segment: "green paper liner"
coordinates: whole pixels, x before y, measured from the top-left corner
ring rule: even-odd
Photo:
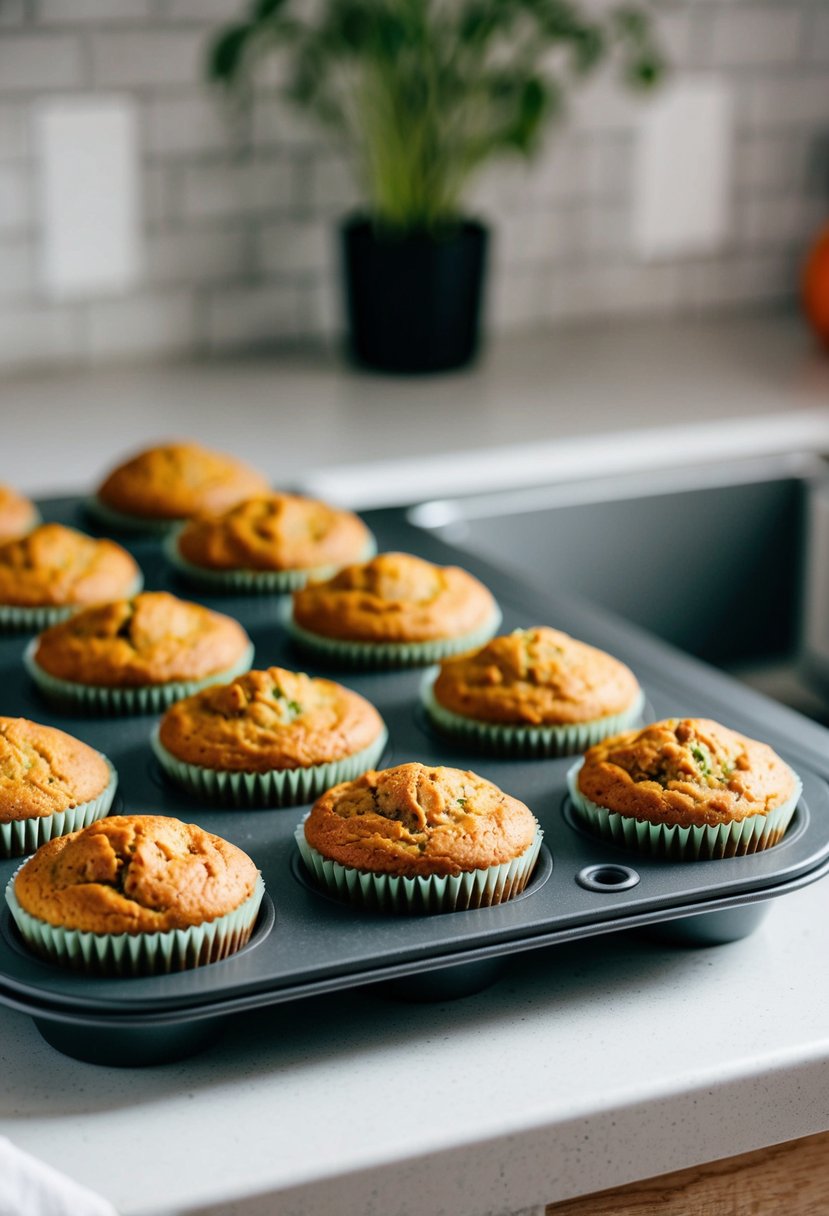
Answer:
[[[170,973],[216,962],[234,953],[246,945],[254,928],[265,887],[260,873],[253,893],[243,904],[225,915],[205,924],[162,932],[107,934],[56,927],[24,911],[14,893],[15,873],[6,886],[6,902],[17,927],[28,947],[37,955],[61,966],[113,976],[131,976]]]
[[[57,678],[40,668],[34,657],[38,641],[37,637],[28,644],[23,656],[24,666],[43,696],[50,702],[62,708],[91,714],[104,712],[108,714],[123,715],[159,713],[175,702],[212,685],[227,682],[250,670],[254,655],[254,645],[249,643],[240,659],[233,666],[197,680],[179,681],[132,687],[111,687],[99,685],[86,685]]]
[[[375,766],[382,754],[389,738],[385,725],[377,738],[369,747],[338,760],[303,768],[255,773],[211,769],[183,762],[171,754],[160,741],[158,726],[151,736],[152,748],[165,774],[192,795],[211,802],[238,807],[279,807],[300,805],[314,800],[326,790],[341,782],[354,779]]]
[[[585,722],[551,726],[512,725],[479,721],[459,715],[444,708],[434,697],[433,688],[439,668],[426,673],[421,688],[421,699],[428,717],[434,726],[442,734],[495,755],[525,758],[546,758],[582,752],[594,743],[634,725],[640,718],[645,701],[641,688],[630,708],[619,713]]]
[[[68,618],[89,605],[54,605],[22,606],[6,604],[0,604],[0,632],[39,632]],[[130,598],[140,593],[143,588],[143,574],[139,574],[125,594],[124,598]]]
[[[118,778],[116,770],[106,756],[102,756],[109,770],[109,780],[104,790],[94,799],[59,812],[0,824],[0,857],[7,858],[33,853],[43,844],[55,837],[65,835],[85,827],[108,814],[117,789]]]
[[[499,628],[502,618],[501,609],[497,609],[486,624],[475,631],[454,637],[423,642],[365,642],[330,639],[308,631],[296,624],[291,613],[286,618],[286,626],[294,641],[304,650],[337,664],[367,668],[405,668],[431,665],[446,657],[479,647],[491,639]]]
[[[84,510],[98,525],[126,533],[150,535],[160,537],[181,526],[184,521],[180,518],[163,519],[144,517],[121,512],[104,504],[97,496],[89,496],[84,503]]]
[[[241,569],[216,571],[197,566],[186,560],[178,551],[178,538],[182,528],[180,524],[164,541],[165,555],[172,566],[189,582],[199,587],[216,592],[232,594],[287,594],[303,587],[312,579],[326,579],[334,575],[343,565],[329,565],[317,567],[276,571],[264,571]],[[371,535],[360,555],[352,560],[362,562],[373,558],[377,551],[375,538]]]
[[[305,866],[314,882],[326,892],[357,907],[395,914],[436,914],[476,909],[502,903],[521,894],[531,877],[538,857],[543,835],[539,825],[532,843],[524,853],[509,862],[452,876],[406,877],[375,873],[344,866],[323,856],[308,843],[305,837],[303,820],[295,830],[295,840]]]
[[[582,758],[568,771],[567,782],[576,821],[592,834],[638,852],[681,861],[708,860],[747,855],[772,847],[781,840],[794,814],[801,794],[802,784],[796,774],[796,793],[768,814],[756,814],[739,821],[709,826],[689,826],[655,824],[611,811],[587,799],[578,788],[577,777],[583,763]]]

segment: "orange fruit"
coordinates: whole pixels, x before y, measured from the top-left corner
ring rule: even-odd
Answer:
[[[802,278],[802,302],[805,313],[813,329],[823,342],[829,345],[829,224],[826,224],[820,233],[805,262]]]

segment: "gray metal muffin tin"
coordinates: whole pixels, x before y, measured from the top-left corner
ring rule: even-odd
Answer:
[[[244,622],[256,645],[256,667],[275,664],[334,676],[375,702],[387,722],[391,738],[382,765],[414,760],[473,769],[530,805],[545,830],[544,848],[532,882],[522,897],[501,906],[455,914],[401,918],[358,911],[312,889],[297,856],[292,832],[307,808],[236,810],[204,806],[168,784],[148,747],[153,716],[114,718],[58,715],[40,699],[20,665],[27,635],[7,635],[0,640],[4,715],[22,715],[66,729],[107,754],[119,770],[120,786],[113,813],[164,813],[195,822],[245,848],[263,872],[268,896],[249,947],[221,963],[167,976],[122,979],[90,977],[33,958],[20,940],[4,905],[0,918],[0,1001],[32,1016],[45,1039],[67,1054],[102,1064],[147,1064],[180,1057],[206,1045],[234,1012],[358,985],[382,982],[415,999],[444,998],[475,990],[494,979],[500,959],[516,951],[623,929],[646,927],[679,943],[706,944],[743,937],[759,923],[772,898],[816,880],[829,870],[828,732],[757,696],[631,627],[569,597],[542,597],[477,559],[469,559],[409,525],[401,512],[378,512],[367,517],[382,549],[404,549],[442,563],[462,563],[491,587],[504,611],[504,629],[548,622],[612,652],[631,665],[646,691],[649,714],[710,716],[769,742],[799,771],[804,783],[803,798],[789,832],[779,846],[754,856],[698,863],[672,863],[642,857],[594,840],[573,825],[567,808],[565,774],[572,760],[497,760],[444,741],[431,730],[418,704],[421,670],[371,673],[321,667],[293,650],[280,625],[277,597],[206,597],[187,588],[168,573],[158,542],[125,540],[143,566],[147,588],[164,587],[227,612]],[[44,517],[93,530],[77,501],[57,500],[41,504]],[[0,884],[4,885],[21,861],[0,861]]]

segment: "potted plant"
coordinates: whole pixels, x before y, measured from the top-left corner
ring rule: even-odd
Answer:
[[[511,152],[529,156],[537,147],[546,124],[560,109],[568,86],[615,52],[627,83],[648,88],[660,76],[661,62],[645,11],[623,4],[595,17],[583,15],[580,0],[316,0],[254,0],[246,18],[222,29],[210,48],[208,71],[212,80],[243,94],[262,56],[280,52],[287,58],[288,95],[335,133],[351,161],[366,202],[366,213],[348,218],[343,227],[350,347],[357,360],[372,367],[407,372],[444,369],[465,364],[476,350],[487,243],[487,229],[463,210],[464,193],[477,170],[496,157]]]

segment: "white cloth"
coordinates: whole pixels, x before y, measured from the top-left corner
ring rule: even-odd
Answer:
[[[0,1216],[117,1216],[115,1208],[106,1200],[29,1154],[19,1149],[6,1139],[0,1136]]]

